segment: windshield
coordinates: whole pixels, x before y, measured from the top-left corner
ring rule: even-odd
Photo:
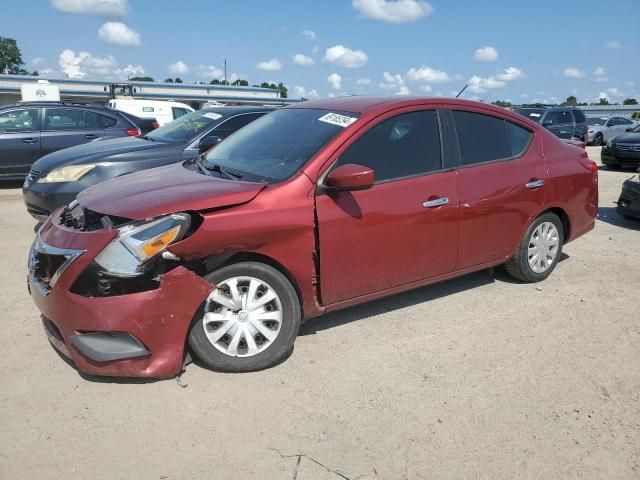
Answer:
[[[187,143],[192,141],[197,137],[210,129],[222,118],[221,114],[214,112],[201,110],[184,115],[147,134],[143,138],[161,142],[180,143]]]
[[[636,133],[640,133],[640,125],[638,125],[632,129],[631,132]]]
[[[587,123],[588,125],[597,126],[602,126],[606,124],[607,118],[589,117],[587,119]]]
[[[313,157],[334,136],[357,119],[358,114],[347,112],[329,112],[325,110],[292,108],[275,111],[256,120],[247,126],[242,128],[209,152],[202,162],[203,166],[208,169],[222,168],[237,173],[243,178],[247,175],[247,180],[277,181],[286,179],[295,173]]]
[[[545,109],[523,108],[515,108],[514,111],[526,117],[535,122],[540,123],[540,121],[545,112]]]

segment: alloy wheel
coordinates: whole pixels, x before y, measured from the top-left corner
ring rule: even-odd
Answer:
[[[279,297],[275,290],[267,283],[254,277],[244,276],[233,277],[218,283],[215,289],[207,298],[202,322],[205,333],[209,341],[218,351],[233,357],[250,357],[263,351],[273,344],[281,329],[283,317],[283,308]]]
[[[559,233],[555,225],[550,222],[543,222],[535,228],[529,240],[528,251],[528,264],[532,271],[538,274],[546,272],[553,264],[558,254],[560,242]]]

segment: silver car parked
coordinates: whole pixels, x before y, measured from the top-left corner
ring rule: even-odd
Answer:
[[[587,117],[588,131],[588,144],[599,145],[605,144],[609,140],[624,133],[629,129],[634,128],[638,123],[626,118],[617,116],[606,116],[602,117]]]

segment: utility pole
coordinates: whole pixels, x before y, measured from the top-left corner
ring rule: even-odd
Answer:
[[[227,79],[227,62],[225,57],[224,62],[224,82],[226,86],[228,84]]]

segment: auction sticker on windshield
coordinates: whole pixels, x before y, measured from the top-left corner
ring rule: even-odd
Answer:
[[[207,118],[209,118],[213,120],[217,120],[222,117],[222,115],[214,112],[208,112],[203,115],[203,116]]]
[[[351,117],[335,113],[329,113],[317,119],[320,121],[331,124],[343,127],[343,128],[348,126],[358,119],[355,117]]]

